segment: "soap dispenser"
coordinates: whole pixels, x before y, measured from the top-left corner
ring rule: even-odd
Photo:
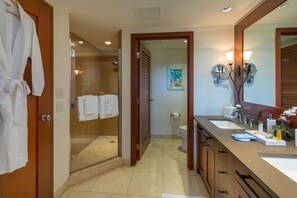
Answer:
[[[272,135],[274,132],[273,128],[272,130],[273,125],[276,125],[276,120],[272,118],[272,114],[270,114],[268,119],[267,120],[267,133],[271,133]]]

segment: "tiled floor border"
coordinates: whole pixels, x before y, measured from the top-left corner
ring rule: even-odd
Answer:
[[[122,165],[123,165],[123,161],[125,164],[130,164],[130,160],[126,159],[123,159],[119,157],[117,157],[112,159],[93,166],[87,168],[73,173],[71,174],[70,175],[67,181],[54,193],[54,197],[57,198],[61,197],[64,192],[70,187],[76,184],[101,174],[116,168]]]

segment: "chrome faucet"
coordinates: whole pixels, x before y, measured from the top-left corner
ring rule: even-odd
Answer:
[[[242,109],[237,109],[233,111],[232,116],[233,116],[237,113],[239,116],[239,120],[241,124],[247,124],[247,119],[246,112]]]
[[[250,119],[249,122],[249,127],[251,128],[255,125],[253,124],[255,120],[254,119]]]

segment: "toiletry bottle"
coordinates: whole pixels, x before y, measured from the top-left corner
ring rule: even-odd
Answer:
[[[262,121],[258,121],[258,132],[263,132],[263,122]]]
[[[267,120],[267,133],[271,133],[272,135],[274,132],[273,128],[272,130],[273,125],[276,125],[276,120],[272,118],[272,114],[270,114],[268,119]]]
[[[277,130],[276,139],[276,140],[281,141],[282,139],[282,134],[281,130]]]

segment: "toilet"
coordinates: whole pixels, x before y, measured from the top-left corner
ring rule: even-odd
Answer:
[[[180,126],[179,128],[179,132],[182,138],[182,142],[181,149],[182,151],[187,152],[187,127],[185,124],[184,126]]]

